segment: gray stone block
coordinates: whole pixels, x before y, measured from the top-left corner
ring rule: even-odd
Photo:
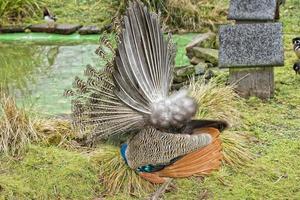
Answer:
[[[95,34],[99,34],[101,33],[101,29],[96,26],[84,26],[78,30],[78,32],[80,35]]]
[[[195,75],[204,75],[208,67],[208,64],[206,63],[200,63],[194,66],[195,70]]]
[[[181,77],[187,77],[193,75],[195,73],[195,69],[194,66],[190,65],[185,66],[181,67],[176,67],[174,71],[176,76]]]
[[[47,24],[33,24],[35,25],[31,25],[29,28],[31,32],[40,32],[53,33],[55,30],[55,26],[50,26]]]
[[[216,36],[216,34],[212,32],[206,32],[208,33],[199,34],[193,38],[191,42],[186,46],[186,50],[187,52],[192,50],[192,48],[197,46],[198,47],[202,47],[201,45],[206,42],[210,40],[215,40]]]
[[[66,35],[71,34],[75,32],[80,28],[82,27],[81,25],[73,24],[55,24],[54,26],[50,26],[47,24],[34,24],[36,25],[32,25],[28,28],[33,32],[40,32],[53,33],[62,34]]]
[[[262,21],[270,20],[274,20],[277,6],[277,0],[231,0],[229,10],[228,19],[233,20],[244,20],[248,21],[253,20],[264,20]]]
[[[26,31],[24,30],[28,27],[24,26],[3,26],[1,27],[0,25],[0,33],[21,33]]]
[[[281,23],[261,23],[259,24],[241,24],[232,26],[228,25],[222,26],[219,33],[220,46],[219,57],[219,67],[235,67],[276,66],[280,66],[284,65],[284,50],[283,46],[282,25]]]
[[[195,57],[193,57],[190,59],[190,63],[193,65],[197,65],[198,63],[205,62],[205,60]]]
[[[54,33],[67,35],[70,34],[74,33],[75,32],[82,27],[82,25],[76,24],[58,24],[55,28],[55,29]]]
[[[199,47],[194,47],[193,50],[195,57],[199,58],[203,60],[211,63],[217,66],[218,64],[218,50],[214,49],[203,48]]]

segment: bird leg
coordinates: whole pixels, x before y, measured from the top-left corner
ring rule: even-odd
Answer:
[[[156,192],[151,195],[150,200],[157,200],[164,194],[168,187],[171,183],[173,179],[174,178],[170,178],[168,179],[160,186]]]

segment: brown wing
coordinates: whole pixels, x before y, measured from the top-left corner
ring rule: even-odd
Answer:
[[[193,176],[206,175],[210,173],[214,170],[219,169],[221,165],[221,161],[223,156],[221,152],[221,142],[219,137],[220,133],[218,129],[214,128],[201,128],[193,130],[193,134],[198,134],[209,133],[213,138],[213,142],[210,144],[198,150],[188,154],[184,156],[179,160],[167,167],[160,171],[153,173],[143,173],[143,177],[148,180],[154,183],[162,183],[163,179],[161,178],[165,177],[176,178]]]
[[[205,147],[202,148],[185,156],[173,164],[167,167],[160,171],[156,172],[159,176],[164,177],[186,177],[194,175],[208,174],[213,170],[219,169],[221,164],[222,155],[221,150],[221,142],[219,138],[219,134],[220,134],[218,130],[214,128],[203,128],[199,129],[195,129],[192,134],[196,134],[209,133],[213,138],[213,142]]]

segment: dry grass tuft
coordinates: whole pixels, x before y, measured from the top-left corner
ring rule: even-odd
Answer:
[[[165,5],[166,11],[164,20],[166,24],[167,24],[174,28],[178,28],[190,31],[198,31],[202,29],[207,26],[213,27],[215,23],[225,23],[227,14],[226,12],[227,8],[226,9],[227,4],[220,1],[214,1],[202,0],[198,1],[192,0],[165,0]]]
[[[228,1],[206,0],[140,0],[152,11],[161,12],[161,15],[163,23],[166,24],[168,31],[180,32],[203,31],[203,28],[208,27],[214,30],[216,24],[221,24],[227,21],[227,13]],[[124,14],[125,9],[130,1],[128,0],[121,0],[118,6],[115,16],[119,16]]]
[[[143,179],[133,170],[128,167],[120,155],[120,148],[113,146],[109,145],[105,145],[100,147],[91,153],[91,160],[96,163],[99,168],[100,172],[100,181],[105,187],[104,195],[114,195],[120,193],[127,195],[131,195],[140,198],[154,191],[155,185],[154,185]]]
[[[239,96],[234,92],[233,86],[221,86],[214,82],[205,83],[202,79],[196,82],[191,80],[190,88],[190,92],[191,96],[195,98],[199,106],[196,118],[205,119],[215,119],[224,120],[228,122],[231,126],[238,130],[242,125],[241,115],[238,109],[242,103]],[[254,157],[249,150],[247,143],[247,137],[241,134],[237,131],[228,130],[221,134],[224,158],[224,162],[233,168],[238,168],[245,165],[249,164]]]
[[[195,118],[204,119],[213,119],[224,120],[228,122],[232,126],[237,126],[241,124],[241,117],[240,113],[238,109],[238,104],[241,104],[240,98],[234,91],[232,86],[220,86],[216,83],[212,81],[207,83],[203,80],[196,81],[192,80],[189,88],[190,94],[197,102],[199,107]]]
[[[232,168],[234,169],[238,169],[244,166],[248,165],[254,160],[255,156],[249,150],[248,142],[249,143],[247,136],[235,131],[225,131],[225,132],[221,134],[222,145],[223,149],[223,154],[224,158],[223,159],[224,163],[228,165]]]
[[[43,136],[43,141],[48,145],[53,145],[75,150],[81,147],[80,146],[75,140],[72,140],[79,137],[79,136],[77,131],[73,129],[71,122],[69,120],[59,119],[40,119],[35,121],[34,126],[39,135]]]
[[[6,95],[1,95],[0,98],[0,153],[3,153],[7,155],[17,156],[24,152],[25,148],[29,143],[38,139],[38,135],[33,125],[33,122],[28,115],[24,109],[19,109],[16,105],[15,99]]]
[[[23,153],[26,148],[25,147],[30,143],[34,141],[38,141],[42,143],[42,144],[60,146],[68,149],[77,150],[81,148],[84,150],[74,139],[80,138],[77,132],[72,127],[71,122],[67,120],[57,119],[38,119],[28,115],[28,111],[21,109],[17,107],[16,102],[14,98],[7,95],[2,94],[0,97],[0,153],[13,156],[17,156]]]

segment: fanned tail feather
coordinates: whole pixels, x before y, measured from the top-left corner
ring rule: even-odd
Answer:
[[[73,106],[73,114],[74,124],[79,125],[81,130],[88,130],[92,132],[88,139],[88,143],[115,134],[140,130],[146,125],[151,125],[158,129],[163,130],[167,132],[170,128],[179,128],[183,127],[185,123],[191,120],[196,111],[196,104],[194,100],[187,96],[187,91],[181,91],[169,94],[170,87],[173,79],[172,74],[174,66],[176,49],[171,36],[165,37],[161,29],[159,15],[149,12],[145,6],[139,1],[135,1],[130,3],[122,22],[122,30],[118,35],[117,48],[114,49],[113,45],[109,41],[107,35],[103,35],[100,39],[100,45],[96,52],[106,63],[104,70],[100,71],[88,65],[85,71],[86,81],[76,77],[73,86],[73,90],[69,90],[65,92],[65,96],[71,96],[76,102]]]
[[[116,87],[112,77],[113,67],[113,61],[110,57],[116,53],[111,51],[113,51],[113,45],[108,41],[107,36],[103,36],[100,41],[100,46],[98,49],[101,59],[107,62],[103,70],[98,70],[88,64],[85,70],[84,69],[85,80],[82,79],[76,76],[72,85],[74,89],[66,89],[63,95],[72,98],[71,105],[72,103],[72,117],[74,126],[82,132],[85,133],[90,133],[86,137],[85,144],[91,144],[96,140],[105,138],[115,134],[120,134],[138,129],[140,129],[144,121],[143,116],[123,103],[115,94]],[[103,49],[107,49],[111,52],[102,52]]]
[[[115,61],[115,71],[113,75],[118,90],[116,94],[124,104],[148,117],[147,122],[157,128],[166,130],[171,127],[179,128],[192,118],[196,111],[196,104],[194,100],[187,96],[187,91],[174,92],[171,96],[169,92],[173,77],[172,72],[174,67],[176,48],[170,35],[165,39],[160,23],[160,16],[154,13],[150,13],[142,3],[136,1],[130,4],[123,21],[123,30],[119,35],[120,42],[117,49]]]
[[[109,74],[105,72],[94,77],[94,70],[90,71],[90,67],[85,70],[90,72],[85,74],[88,76],[87,83],[77,77],[74,83],[75,90],[74,98],[72,102],[72,116],[75,127],[78,127],[82,131],[87,131],[91,132],[88,136],[85,143],[89,144],[94,142],[97,139],[102,139],[111,135],[123,133],[131,130],[140,129],[140,125],[142,125],[143,117],[137,112],[122,103],[114,93],[115,86]]]

